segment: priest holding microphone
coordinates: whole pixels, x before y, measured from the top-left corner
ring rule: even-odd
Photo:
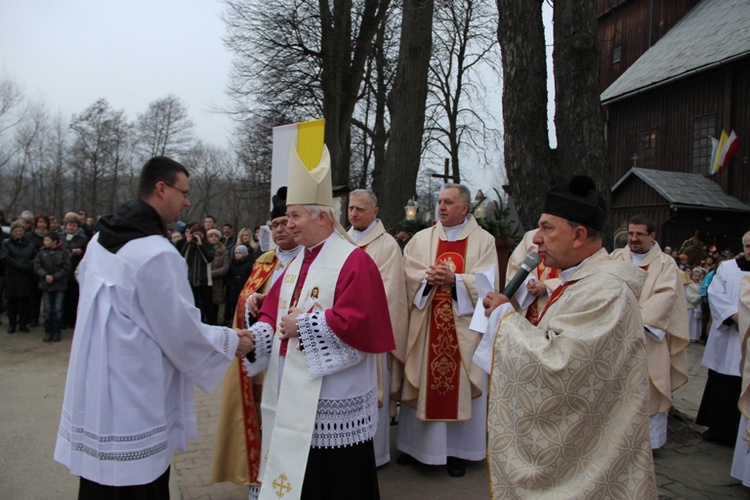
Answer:
[[[547,266],[560,269],[561,282],[537,317],[531,321],[514,310],[507,295],[490,292],[482,302],[490,323],[472,359],[490,375],[487,419],[490,483],[495,499],[545,495],[573,498],[615,497],[652,498],[657,496],[649,437],[646,355],[638,300],[646,274],[630,264],[611,260],[601,242],[607,207],[590,177],[576,176],[568,183],[554,185],[548,192],[533,242]],[[536,267],[531,256],[527,268]]]

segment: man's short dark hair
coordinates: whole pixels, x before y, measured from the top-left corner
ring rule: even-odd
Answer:
[[[224,222],[223,227],[230,227],[228,228],[233,229],[233,225],[230,223],[225,223]]]
[[[575,221],[571,221],[566,219],[570,227],[574,229],[579,226],[583,226],[587,230],[587,234],[588,238],[592,239],[596,239],[603,240],[603,234],[601,230],[590,227]]]
[[[628,220],[628,225],[645,225],[649,234],[656,232],[656,224],[654,220],[650,218],[640,215],[635,215]]]
[[[189,177],[189,172],[183,165],[176,161],[164,156],[156,156],[147,161],[144,165],[140,174],[138,188],[138,197],[142,199],[149,197],[154,191],[156,183],[160,181],[172,185],[176,184],[177,179],[177,174],[180,172],[184,173],[186,177]]]
[[[216,222],[216,218],[212,215],[209,214],[204,217],[204,222],[206,218],[207,219],[211,219],[215,225]]]
[[[53,241],[55,241],[59,242],[60,238],[58,233],[55,231],[49,231],[44,234],[44,237],[48,237],[49,238]]]

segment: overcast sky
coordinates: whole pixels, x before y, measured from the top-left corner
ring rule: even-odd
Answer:
[[[115,110],[124,109],[130,120],[135,120],[136,114],[144,112],[150,102],[174,93],[185,102],[196,125],[195,134],[206,143],[226,147],[232,124],[228,118],[212,111],[227,105],[225,89],[230,69],[231,56],[222,43],[224,28],[220,18],[223,7],[222,0],[0,0],[0,77],[13,79],[31,100],[44,102],[52,113],[60,112],[66,121],[75,113],[80,113],[100,98],[106,98]]]
[[[218,146],[227,146],[232,127],[231,119],[214,111],[227,105],[225,90],[231,65],[231,55],[222,44],[224,28],[220,16],[224,6],[222,0],[0,0],[0,77],[13,79],[31,100],[45,103],[52,113],[60,113],[67,122],[74,113],[80,113],[100,98],[106,98],[115,110],[124,109],[131,122],[153,101],[171,94],[178,95],[188,106],[191,117],[196,125],[196,135],[205,142]],[[465,181],[473,188],[487,189],[488,185],[501,183],[504,176],[500,169],[483,170],[471,168],[472,161],[464,162]],[[500,121],[500,83],[490,99],[492,110]],[[551,41],[551,8],[544,2],[545,21]],[[550,107],[551,142],[555,144],[552,112]],[[554,88],[550,88],[550,99],[554,97]],[[442,172],[442,164],[433,167]]]

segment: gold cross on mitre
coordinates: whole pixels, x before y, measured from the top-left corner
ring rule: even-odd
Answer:
[[[278,497],[280,498],[291,491],[292,487],[291,483],[287,481],[287,476],[282,473],[279,477],[273,480],[272,485]]]

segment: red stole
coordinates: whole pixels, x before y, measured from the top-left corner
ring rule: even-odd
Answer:
[[[265,282],[271,277],[279,262],[278,257],[274,257],[270,262],[256,262],[253,266],[252,271],[249,277],[239,295],[235,317],[237,327],[245,328],[244,320],[246,311],[246,304],[249,297],[260,289]]]
[[[539,316],[536,321],[532,321],[533,325],[537,326],[539,322],[547,311],[553,304],[557,302],[562,295],[565,289],[570,285],[576,282],[578,280],[572,280],[564,283],[555,289],[545,307]]]
[[[261,446],[260,433],[256,405],[256,401],[260,402],[262,391],[262,383],[254,384],[252,380],[248,375],[243,363],[239,361],[237,373],[239,377],[244,427],[244,437],[246,445],[247,462],[250,482],[256,485],[260,464]],[[249,277],[239,295],[235,317],[235,326],[246,329],[245,320],[246,304],[249,297],[260,289],[263,285],[272,275],[279,261],[276,256],[269,262],[256,262]],[[262,381],[262,376],[257,378]]]
[[[444,285],[437,289],[431,303],[430,323],[428,335],[427,376],[425,408],[425,416],[427,420],[456,420],[458,416],[459,386],[461,363],[461,358],[456,327],[451,287]],[[457,275],[463,272],[468,239],[451,242],[439,240],[435,264],[449,265]]]
[[[241,395],[244,429],[244,436],[246,447],[246,458],[248,466],[249,479],[253,484],[257,483],[257,479],[260,465],[261,446],[259,422],[255,402],[260,400],[262,392],[262,385],[257,385],[257,395],[255,390],[256,386],[252,383],[252,379],[248,375],[243,363],[240,361],[238,364],[239,369],[237,373],[239,377],[239,384]]]

